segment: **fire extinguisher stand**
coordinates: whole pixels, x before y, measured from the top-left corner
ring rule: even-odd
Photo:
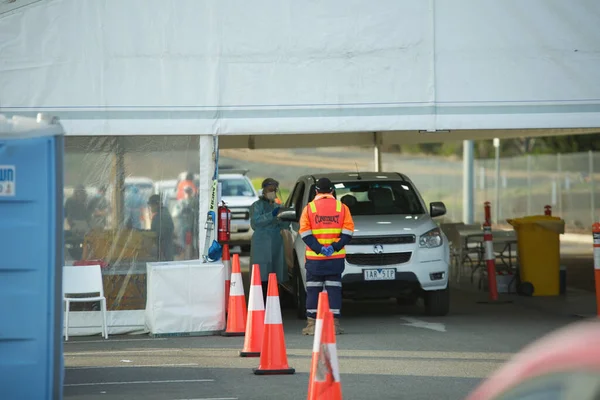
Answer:
[[[512,301],[506,300],[499,301],[498,296],[496,276],[495,255],[493,249],[493,238],[491,224],[491,206],[490,202],[484,202],[485,220],[483,224],[484,242],[484,258],[486,263],[488,283],[489,300],[476,301],[480,304],[505,304],[512,303]]]

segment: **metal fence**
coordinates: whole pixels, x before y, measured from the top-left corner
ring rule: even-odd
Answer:
[[[531,155],[501,159],[498,175],[494,159],[476,160],[476,168],[475,197],[480,203],[487,200],[492,202],[492,210],[497,210],[497,219],[501,221],[507,218],[543,213],[545,204],[552,206],[552,214],[563,218],[570,229],[590,230],[593,223],[598,220],[599,193],[600,185],[596,183],[600,172],[600,153],[589,152],[582,153],[543,155]],[[482,210],[476,210],[478,216],[482,219]],[[496,181],[500,187],[496,195]]]
[[[475,221],[483,221],[483,203],[489,200],[492,204],[492,218],[495,223],[502,222],[509,218],[544,214],[544,206],[548,205],[552,206],[552,214],[564,219],[568,230],[575,231],[589,231],[593,222],[600,221],[600,153],[591,152],[545,155],[531,155],[500,158],[499,167],[497,172],[495,159],[475,160],[475,180],[474,185]],[[429,159],[427,166],[436,167],[437,173],[412,174],[426,201],[442,200],[447,204],[449,220],[462,221],[462,161],[444,162]],[[496,182],[498,182],[498,193],[496,193]]]

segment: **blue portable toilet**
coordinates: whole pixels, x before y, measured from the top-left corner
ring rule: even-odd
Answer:
[[[18,117],[6,118],[0,114],[0,399],[62,399],[63,367],[62,318],[63,214],[63,155],[64,151],[63,130],[59,122],[39,114],[37,118]]]

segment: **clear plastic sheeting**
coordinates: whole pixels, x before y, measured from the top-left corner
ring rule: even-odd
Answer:
[[[146,144],[136,142],[137,147],[127,146],[127,137],[66,138],[65,171],[65,218],[64,222],[65,242],[65,265],[102,264],[104,286],[109,310],[144,310],[146,305],[146,262],[198,259],[199,213],[198,179],[199,163],[198,138],[188,137],[169,138],[158,137],[149,138]],[[94,305],[83,304],[81,310],[94,310]],[[160,200],[152,205],[153,199]]]

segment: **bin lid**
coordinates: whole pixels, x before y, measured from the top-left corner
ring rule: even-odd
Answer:
[[[48,115],[40,113],[36,117],[14,116],[8,118],[4,115],[0,114],[0,139],[21,139],[37,137],[58,136],[64,135],[64,130],[58,119]]]
[[[505,220],[516,229],[522,226],[535,224],[545,229],[561,234],[565,234],[565,221],[560,218],[555,216],[539,215],[533,215],[520,218],[510,219]]]

